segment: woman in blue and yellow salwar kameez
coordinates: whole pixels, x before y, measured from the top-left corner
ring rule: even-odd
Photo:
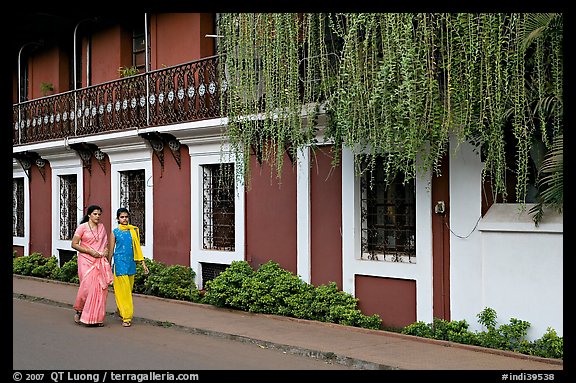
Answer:
[[[130,327],[134,310],[132,296],[132,292],[136,270],[136,261],[141,262],[145,273],[148,274],[148,269],[145,263],[140,244],[139,228],[129,224],[129,211],[125,208],[119,208],[117,211],[118,228],[112,230],[109,243],[112,250],[113,248],[113,258],[112,267],[114,276],[113,285],[115,298],[118,310],[123,322],[123,327]]]

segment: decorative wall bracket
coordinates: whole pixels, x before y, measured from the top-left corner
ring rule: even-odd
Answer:
[[[105,153],[100,150],[95,144],[81,142],[81,143],[70,144],[70,147],[77,152],[81,159],[83,163],[83,165],[88,171],[91,175],[91,160],[92,154],[96,159],[101,169],[106,175],[105,157]]]
[[[29,180],[31,179],[31,175],[30,171],[33,165],[37,167],[45,183],[45,166],[47,161],[41,157],[38,153],[34,152],[26,151],[25,152],[13,153],[13,157],[17,160],[25,172]]]
[[[170,150],[171,153],[177,164],[179,169],[181,169],[181,159],[180,150],[181,144],[175,137],[170,134],[164,133],[154,132],[141,133],[140,136],[148,141],[160,163],[161,167],[161,178],[164,168],[164,147],[167,146]]]

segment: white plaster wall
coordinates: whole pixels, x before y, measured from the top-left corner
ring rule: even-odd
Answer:
[[[481,213],[481,174],[483,165],[478,154],[473,151],[474,147],[464,142],[458,147],[456,141],[452,137],[450,145],[449,159],[450,163],[450,204],[449,208],[450,220],[450,306],[451,319],[456,320],[466,319],[472,329],[477,323],[476,315],[483,309],[482,280],[481,236],[477,226]]]
[[[521,214],[519,204],[493,204],[487,214],[478,221],[481,213],[481,173],[483,165],[473,147],[465,143],[457,148],[453,139],[451,143],[450,168],[450,243],[451,279],[450,284],[451,320],[466,319],[472,332],[485,330],[478,322],[477,314],[488,306],[496,311],[498,324],[508,324],[511,317],[531,323],[527,338],[533,340],[541,337],[550,325],[561,337],[563,332],[563,218],[549,211],[539,228],[535,226],[530,215],[526,213],[530,208],[529,204]]]
[[[509,323],[510,318],[528,321],[531,325],[528,331],[528,338],[532,340],[540,338],[550,326],[557,332],[559,336],[563,336],[563,226],[561,217],[551,212],[537,228],[527,213],[530,207],[520,213],[518,204],[497,204],[490,209],[480,227],[482,243],[483,307],[491,307],[497,312],[499,324]]]

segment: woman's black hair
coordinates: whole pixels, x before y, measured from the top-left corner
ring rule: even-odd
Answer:
[[[96,205],[91,205],[87,208],[87,212],[80,222],[80,224],[84,223],[89,221],[89,217],[91,213],[95,210],[100,210],[102,213],[103,209],[100,206]]]
[[[118,219],[121,213],[127,213],[129,216],[130,214],[127,208],[119,208],[116,213],[116,218]]]

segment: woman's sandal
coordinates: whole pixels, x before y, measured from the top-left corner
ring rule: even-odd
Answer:
[[[74,314],[74,319],[75,323],[79,324],[80,323],[81,313],[83,312],[79,311],[76,311],[75,316]]]
[[[124,327],[130,327],[131,325],[131,321],[125,321],[127,322],[123,322],[122,325]]]

